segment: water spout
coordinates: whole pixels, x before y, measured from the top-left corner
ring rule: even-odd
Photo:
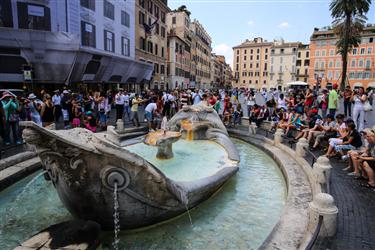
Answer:
[[[119,209],[118,194],[118,183],[116,182],[114,182],[114,194],[113,192],[114,198],[114,212],[113,216],[114,220],[114,240],[112,244],[113,248],[113,249],[118,250],[119,239],[120,227]]]
[[[189,219],[191,226],[193,226],[193,224],[189,209],[188,210],[188,206],[186,203],[185,206]]]

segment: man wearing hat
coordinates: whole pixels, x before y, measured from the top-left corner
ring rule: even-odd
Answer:
[[[59,90],[58,89],[54,91],[54,94],[52,98],[52,102],[54,106],[54,118],[56,124],[58,122],[61,115],[62,115],[61,108],[61,95]]]
[[[28,97],[29,102],[26,107],[29,109],[30,115],[31,120],[40,126],[42,126],[42,122],[41,117],[39,112],[40,108],[40,104],[36,101],[37,98],[32,92]]]
[[[68,90],[64,90],[63,93],[63,95],[61,99],[61,109],[63,117],[64,123],[64,129],[70,128],[69,127],[69,114],[68,110],[72,107],[71,104],[71,99],[69,95],[69,91]]]
[[[330,114],[334,117],[335,117],[336,111],[338,108],[338,95],[337,90],[338,86],[337,84],[333,84],[333,88],[334,89],[330,90],[328,98],[328,104],[329,114]]]

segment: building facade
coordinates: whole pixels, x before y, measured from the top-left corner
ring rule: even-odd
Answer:
[[[298,43],[292,43],[281,41],[274,41],[271,50],[270,75],[270,81],[269,88],[284,88],[288,85],[286,84],[296,80],[296,68],[297,54],[297,50],[300,44]]]
[[[167,25],[166,20],[167,14],[170,10],[167,5],[167,0],[135,0],[135,52],[136,60],[150,64],[154,68],[151,80],[147,82],[146,81],[141,84],[141,88],[144,87],[151,89],[167,89],[169,88],[167,80]]]
[[[194,86],[198,88],[211,88],[211,53],[212,49],[211,45],[212,41],[210,36],[204,28],[202,24],[200,24],[198,20],[194,20],[190,25],[192,34],[192,69],[193,72],[192,77],[191,86]]]
[[[303,45],[301,44],[298,48],[296,66],[296,81],[301,81],[307,83],[309,78],[309,74],[310,56],[310,52],[309,45]]]
[[[341,56],[337,54],[336,47],[337,38],[330,26],[322,29],[315,29],[310,40],[310,54],[309,79],[309,84],[315,87],[318,83],[322,87],[326,87],[328,84],[341,83],[342,73],[342,61]],[[348,82],[352,88],[360,86],[366,87],[369,86],[375,87],[375,56],[374,52],[375,48],[375,25],[368,24],[361,35],[361,42],[359,46],[349,53],[348,60],[348,73],[347,78]]]
[[[173,11],[167,14],[168,40],[167,44],[168,46],[168,60],[167,58],[168,67],[167,71],[168,75],[168,81],[170,86],[174,88],[186,88],[190,87],[190,81],[192,77],[191,73],[192,71],[191,53],[192,41],[192,36],[190,28],[191,23],[189,14],[184,11]]]
[[[111,0],[97,1],[93,0],[67,1],[52,0],[48,1],[23,1],[1,0],[0,5],[1,14],[0,27],[0,60],[4,66],[0,67],[0,78],[2,83],[30,81],[34,83],[51,84],[67,84],[76,82],[83,83],[135,83],[151,77],[151,67],[144,63],[137,63],[135,59],[134,19],[135,3],[130,1],[117,1]],[[31,79],[25,79],[23,72],[25,68],[33,70]]]
[[[238,46],[233,47],[234,58],[233,64],[234,78],[233,83],[234,87],[240,87],[256,89],[260,89],[264,87],[269,88],[270,84],[270,62],[272,42],[268,42],[259,37],[252,40],[246,40],[245,42]]]

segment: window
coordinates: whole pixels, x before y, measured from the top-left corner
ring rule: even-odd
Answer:
[[[332,80],[333,74],[333,72],[332,71],[328,71],[328,79],[331,80]]]
[[[357,53],[357,49],[355,47],[352,52],[353,55],[356,55]]]
[[[159,19],[159,8],[156,4],[154,7],[154,14],[157,19]]]
[[[155,34],[159,35],[160,34],[159,29],[160,31],[159,23],[156,23],[155,28]]]
[[[139,24],[143,25],[145,22],[145,14],[143,12],[139,11]]]
[[[110,32],[111,31],[104,30],[104,50],[112,52],[116,51],[115,50],[115,40],[114,33]]]
[[[165,12],[161,11],[161,20],[165,25],[165,19],[166,15]]]
[[[320,55],[320,51],[318,49],[315,53],[315,57],[319,57]]]
[[[309,58],[309,51],[307,51],[306,54],[306,58]]]
[[[283,63],[283,57],[280,57],[280,63]]]
[[[142,50],[146,50],[146,42],[145,38],[141,37],[140,36],[140,41],[139,48]]]
[[[258,47],[257,52],[258,55],[260,53],[260,49]]]
[[[369,47],[367,52],[368,54],[372,54],[372,49],[374,48],[370,47]]]
[[[342,61],[338,60],[336,62],[336,68],[340,68],[341,66],[341,62]]]
[[[244,64],[243,66],[244,70],[246,68],[246,64]]]
[[[130,27],[130,16],[127,12],[123,11],[121,11],[121,24],[127,27]]]
[[[114,20],[114,5],[109,2],[106,0],[104,0],[104,16],[109,18],[113,20]]]
[[[353,59],[351,61],[351,66],[352,68],[356,67],[356,61],[357,60]]]
[[[164,65],[160,65],[160,72],[161,74],[165,74],[165,66]]]
[[[245,48],[244,53],[245,54],[247,54],[247,50]]]
[[[159,72],[159,64],[155,63],[154,66],[154,72],[158,74]],[[176,70],[177,72],[177,67]]]
[[[12,0],[2,0],[0,5],[1,7],[0,14],[1,18],[0,27],[13,27],[13,23],[12,8]]]
[[[360,50],[360,54],[365,54],[365,48],[361,48]]]
[[[121,40],[122,55],[126,56],[130,56],[130,39],[126,38],[127,37],[122,37]]]
[[[161,47],[161,57],[165,58],[164,57],[164,47]]]
[[[253,49],[251,49],[250,52],[250,54],[253,54]]]
[[[334,50],[332,48],[330,51],[330,56],[334,56]]]
[[[148,1],[148,10],[152,15],[153,13],[153,6],[154,6],[152,1]]]
[[[172,24],[176,24],[176,17],[172,17]]]
[[[301,56],[301,52],[298,52],[298,58],[302,57]]]
[[[164,39],[165,37],[165,27],[162,26],[161,29],[161,35]]]
[[[257,60],[261,59],[260,58],[259,54],[258,56],[257,54]]]
[[[284,54],[284,49],[280,49],[280,53],[283,54]]]
[[[363,67],[364,63],[363,59],[360,59],[358,62],[358,67]]]
[[[17,2],[18,14],[18,20],[19,28],[22,29],[27,29],[40,30],[51,31],[51,24],[50,9],[46,7],[39,5],[30,4],[19,2]]]
[[[320,69],[324,69],[325,65],[324,61],[323,63],[322,61],[320,64]]]
[[[315,61],[315,63],[314,68],[317,69],[318,69],[319,62],[317,61]]]
[[[95,11],[95,0],[80,0],[81,7],[82,6],[84,7],[92,10]]]
[[[253,68],[253,64],[251,62],[250,67],[251,70]]]
[[[158,44],[155,43],[155,55],[158,55]]]
[[[139,5],[143,8],[145,8],[145,1],[143,0],[139,0]]]
[[[88,23],[81,21],[81,40],[82,46],[86,46],[95,48],[96,46],[96,45],[95,26],[89,23]]]
[[[366,69],[370,69],[371,67],[371,60],[367,59],[369,60],[366,60]]]
[[[153,53],[153,43],[150,41],[148,41],[147,46],[147,51],[151,53]]]
[[[326,50],[322,50],[322,55],[323,57],[326,56]]]
[[[245,62],[247,59],[247,57],[245,55],[244,58]]]
[[[333,61],[329,61],[329,66],[327,67],[332,68],[333,68]]]

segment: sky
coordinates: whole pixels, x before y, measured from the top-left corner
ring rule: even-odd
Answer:
[[[205,28],[212,38],[212,44],[213,52],[225,56],[228,63],[232,66],[233,51],[232,47],[240,44],[247,39],[251,39],[255,37],[262,37],[269,41],[282,38],[286,41],[293,42],[298,41],[304,43],[308,43],[315,26],[319,28],[331,25],[332,20],[330,16],[329,5],[332,0],[190,0],[186,1],[180,0],[168,0],[168,6],[173,10],[182,5],[186,5],[188,10],[191,11],[191,19],[197,19]],[[369,13],[367,14],[368,22],[375,24],[375,0],[373,0]]]

